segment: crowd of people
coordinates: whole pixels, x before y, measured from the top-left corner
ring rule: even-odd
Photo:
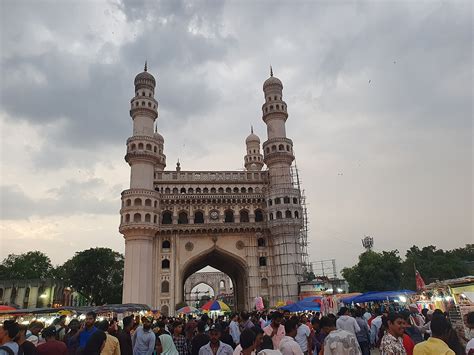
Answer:
[[[408,310],[397,313],[376,309],[372,312],[359,307],[352,309],[342,307],[337,315],[322,316],[316,312],[293,315],[276,311],[271,313],[248,312],[236,313],[228,317],[220,316],[214,319],[205,314],[198,318],[190,315],[186,318],[126,316],[119,324],[116,318],[98,320],[95,312],[89,312],[82,323],[76,318],[71,319],[67,325],[65,315],[58,318],[47,328],[40,322],[34,321],[28,326],[7,319],[0,328],[0,355],[153,355],[157,354],[168,355],[367,355],[375,348],[379,349],[381,355],[407,355],[474,354],[474,339],[470,340],[465,348],[462,343],[469,340],[459,338],[444,313],[439,310],[420,313],[414,304]],[[474,311],[467,316],[467,323],[470,329],[474,329]]]

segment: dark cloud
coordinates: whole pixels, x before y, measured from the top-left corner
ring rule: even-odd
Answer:
[[[84,182],[68,181],[63,185],[52,188],[47,192],[50,197],[37,199],[29,197],[29,194],[21,189],[18,185],[4,185],[0,186],[1,205],[0,214],[1,219],[7,220],[26,219],[35,216],[45,217],[50,216],[66,216],[86,214],[116,214],[119,208],[119,195],[115,198],[108,198],[100,197],[108,188],[104,181],[97,179],[91,179]],[[102,194],[96,195],[95,192],[102,190]]]

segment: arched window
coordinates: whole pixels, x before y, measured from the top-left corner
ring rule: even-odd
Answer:
[[[161,268],[164,269],[169,269],[170,267],[170,260],[168,259],[163,259],[161,263]]]
[[[259,266],[267,266],[267,261],[266,257],[259,257]]]
[[[206,186],[204,189],[203,187],[203,193],[207,194],[208,192],[209,194],[209,190]]]
[[[177,189],[179,188],[174,187],[176,188],[173,188],[172,192],[173,194],[177,194],[179,190]]]
[[[298,204],[298,199],[297,198],[293,198],[293,204]]]
[[[146,144],[146,150],[150,150],[151,152],[152,148],[151,144]]]
[[[153,219],[153,223],[155,223],[156,225],[157,221],[157,215],[154,215]]]
[[[285,213],[285,218],[292,218],[292,214],[290,210],[286,210]]]
[[[138,149],[141,150],[143,150],[144,146],[143,143],[139,143],[138,145]]]
[[[154,206],[156,209],[157,205],[157,201],[154,201]]]
[[[196,211],[194,215],[194,223],[196,224],[200,224],[204,223],[204,216],[203,212],[199,211]]]
[[[270,213],[269,218],[271,220],[275,219],[274,218],[273,213]]]
[[[170,194],[171,191],[169,187],[165,188],[165,194]]]
[[[268,201],[268,205],[271,206],[272,206],[273,202],[272,199],[269,199]]]
[[[268,279],[266,278],[262,278],[261,281],[261,288],[268,288]]]
[[[284,202],[285,204],[289,204],[290,202],[290,198],[286,196],[284,198]]]
[[[188,191],[189,194],[193,194],[194,193],[194,189],[193,188],[189,188]]]
[[[275,204],[281,204],[281,199],[279,198],[275,198]]]
[[[186,188],[182,187],[184,188],[181,188],[180,193],[186,193]]]
[[[224,190],[221,186],[218,190],[219,193],[224,193]]]
[[[295,218],[299,218],[299,214],[298,211],[295,211],[294,214]]]
[[[131,151],[132,151],[136,150],[136,146],[137,145],[133,144],[131,146]]]
[[[216,193],[216,188],[211,188],[210,192],[211,190],[211,193]]]
[[[220,280],[219,284],[219,288],[221,289],[225,289],[226,285],[225,287],[225,282],[224,280]]]
[[[264,247],[266,246],[266,242],[264,238],[258,238],[257,243],[258,243],[258,247]]]
[[[290,146],[288,145],[286,145],[286,150],[289,151],[290,151]]]
[[[164,211],[162,214],[162,219],[161,224],[172,224],[172,212],[170,211]]]
[[[162,281],[161,286],[161,292],[164,293],[169,293],[169,282],[167,281]]]
[[[161,305],[161,314],[162,314],[167,317],[168,315],[169,317],[169,307],[167,305],[163,305],[162,307]]]
[[[240,213],[240,222],[249,222],[249,214],[247,210],[241,210]]]
[[[157,150],[157,147],[155,145],[153,150],[156,154]]]
[[[186,212],[183,211],[178,214],[178,224],[188,224],[188,217]]]
[[[230,223],[230,222],[234,222],[234,212],[231,210],[226,210],[225,213],[225,222]]]
[[[251,187],[248,188],[248,193],[253,193],[253,188]]]
[[[135,213],[134,216],[134,222],[141,222],[141,214],[139,213]]]
[[[276,215],[276,219],[282,219],[282,212],[281,211],[277,211]]]
[[[142,204],[142,200],[140,198],[136,198],[134,201],[134,205],[137,206],[141,206]]]
[[[125,222],[128,223],[130,222],[130,214],[126,214],[125,217]]]
[[[273,145],[271,148],[272,152],[275,152],[277,149],[276,145]]]
[[[151,222],[151,215],[147,213],[146,215],[145,213],[145,222]]]
[[[237,187],[236,186],[233,190],[234,193],[238,193],[239,192],[239,188]]]
[[[197,187],[199,188],[196,188],[196,193],[199,193],[200,195],[201,191],[201,188]]]
[[[146,199],[145,202],[145,206],[151,206],[152,204],[152,203],[151,199]]]
[[[225,193],[231,193],[232,191],[233,190],[229,187],[227,187],[225,191],[227,192]]]
[[[126,202],[126,206],[131,206],[131,199],[127,199]]]
[[[255,211],[255,222],[263,222],[264,219],[262,210],[258,209],[256,210]]]
[[[171,248],[171,244],[169,240],[164,240],[162,243],[162,249],[169,249]]]

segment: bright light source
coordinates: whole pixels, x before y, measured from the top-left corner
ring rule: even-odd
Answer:
[[[405,296],[399,296],[399,298],[400,302],[405,303],[406,303],[407,299]]]
[[[48,297],[46,293],[42,293],[44,294],[40,295],[40,298],[47,298]]]
[[[339,288],[337,288],[337,292],[339,293],[343,292],[343,289]]]
[[[446,296],[445,299],[447,301],[451,301],[452,299],[452,297],[450,296]]]
[[[86,317],[86,315],[85,314],[81,314],[79,317],[80,320],[84,320]]]

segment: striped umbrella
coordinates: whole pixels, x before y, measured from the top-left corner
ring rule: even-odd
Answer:
[[[201,307],[201,310],[206,311],[219,311],[230,312],[230,310],[229,306],[224,303],[224,302],[216,300],[211,300],[209,301]]]
[[[176,311],[179,314],[187,314],[196,313],[200,313],[200,309],[199,311],[197,308],[190,306],[186,306],[181,308]]]

